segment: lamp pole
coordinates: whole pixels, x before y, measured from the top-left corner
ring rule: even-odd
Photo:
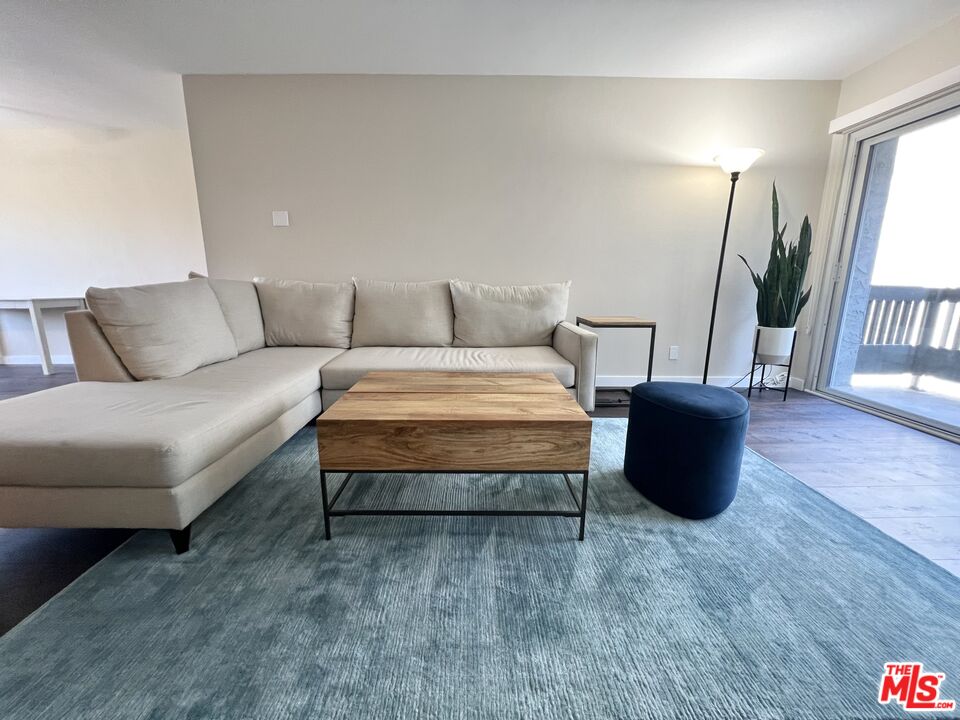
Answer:
[[[735,171],[730,174],[731,184],[721,246],[716,278],[708,336],[702,383],[707,384],[710,359],[720,285],[730,222],[736,185],[741,172]]]

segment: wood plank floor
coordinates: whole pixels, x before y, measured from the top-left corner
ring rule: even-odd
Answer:
[[[748,445],[836,502],[960,576],[960,446],[808,394],[792,393],[786,403],[769,395],[752,398]],[[129,537],[126,530],[0,529],[0,635],[8,630]],[[72,366],[57,366],[53,375],[45,377],[35,366],[0,366],[0,400],[75,381]],[[626,407],[600,408],[594,416],[626,417]]]
[[[752,403],[754,430],[748,442],[752,448],[823,494],[893,537],[954,573],[960,576],[960,445],[806,393],[800,393],[788,399],[787,404],[795,404],[788,414],[780,414],[773,397]]]
[[[52,375],[44,376],[38,366],[26,365],[0,365],[0,400],[6,399],[74,382],[76,381],[73,365],[54,365]]]
[[[753,395],[747,445],[824,495],[955,574],[960,575],[960,445],[900,425],[808,393],[793,392],[784,403],[780,394]],[[598,409],[595,415],[626,417],[626,406]]]

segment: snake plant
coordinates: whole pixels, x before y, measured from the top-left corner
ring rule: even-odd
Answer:
[[[748,269],[758,292],[756,307],[758,324],[765,327],[786,328],[795,327],[798,315],[809,300],[811,289],[802,290],[811,250],[811,240],[812,232],[808,217],[804,217],[797,243],[784,244],[784,237],[788,225],[779,226],[779,203],[775,182],[772,194],[772,214],[773,236],[767,268],[763,276],[753,271],[746,259],[739,255]]]

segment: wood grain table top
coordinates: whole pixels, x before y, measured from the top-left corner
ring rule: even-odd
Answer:
[[[495,373],[408,371],[376,371],[365,374],[347,393],[442,393],[559,394],[570,396],[552,373]]]
[[[578,316],[576,320],[577,324],[598,328],[614,328],[618,327],[627,328],[650,328],[656,326],[656,322],[635,316]]]
[[[592,421],[570,394],[551,373],[469,373],[444,372],[373,372],[366,375],[318,418],[318,424],[339,421],[479,422],[505,424],[532,422],[575,422],[588,424]]]

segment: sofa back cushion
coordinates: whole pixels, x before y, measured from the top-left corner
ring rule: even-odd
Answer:
[[[494,286],[457,280],[452,280],[450,284],[455,317],[454,326],[454,345],[470,347],[499,347],[551,345],[553,333],[558,323],[565,319],[569,295],[570,282],[527,286]]]
[[[237,357],[237,346],[217,298],[206,279],[196,278],[187,281],[119,288],[88,288],[85,299],[109,342],[129,372],[138,380],[160,379],[181,376],[199,367]]]
[[[454,318],[449,281],[411,282],[392,282],[354,279],[356,293],[352,347],[373,346],[449,346],[453,343]]]
[[[238,352],[242,353],[265,347],[264,326],[256,287],[252,281],[246,281],[210,278],[208,281],[219,302],[227,323],[235,339]],[[198,273],[190,272],[189,278],[201,278],[206,277]]]
[[[354,310],[354,286],[351,282],[334,284],[260,278],[255,278],[254,282],[258,291],[264,326],[265,341],[268,346],[298,346],[350,348]]]

